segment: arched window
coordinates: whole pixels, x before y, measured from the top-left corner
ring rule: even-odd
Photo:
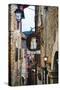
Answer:
[[[54,57],[53,70],[53,75],[54,79],[53,77],[53,83],[58,83],[58,52],[57,50]]]

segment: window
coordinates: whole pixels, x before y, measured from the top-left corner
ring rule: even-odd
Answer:
[[[18,48],[16,48],[16,56],[15,54],[16,58],[15,56],[15,61],[18,61]]]

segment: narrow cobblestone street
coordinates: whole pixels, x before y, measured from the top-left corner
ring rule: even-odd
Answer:
[[[51,6],[37,6],[31,5],[13,4],[9,4],[9,85],[11,86],[15,86],[30,85],[34,85],[51,84],[58,83],[58,7]]]

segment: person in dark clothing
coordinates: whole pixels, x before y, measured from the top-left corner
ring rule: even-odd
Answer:
[[[22,75],[22,83],[24,86],[24,77]]]
[[[28,69],[28,74],[27,85],[32,85],[32,73],[31,69]]]

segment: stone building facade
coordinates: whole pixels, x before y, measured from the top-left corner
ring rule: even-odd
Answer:
[[[53,7],[47,6],[36,6],[35,11],[35,16],[36,14],[35,19],[36,29],[36,33],[39,33],[40,35],[40,52],[41,50],[40,59],[40,68],[41,68],[43,73],[44,73],[44,69],[45,65],[44,61],[44,57],[47,56],[48,59],[46,65],[47,63],[46,67],[47,65],[47,73],[48,71],[47,78],[47,83],[58,83],[58,7],[54,7],[53,5]],[[56,58],[55,55],[56,51],[57,53]],[[42,78],[45,76],[43,75],[42,74],[43,77]],[[54,63],[55,61],[55,65]],[[43,81],[45,80],[41,80]],[[45,82],[41,82],[43,83]]]

